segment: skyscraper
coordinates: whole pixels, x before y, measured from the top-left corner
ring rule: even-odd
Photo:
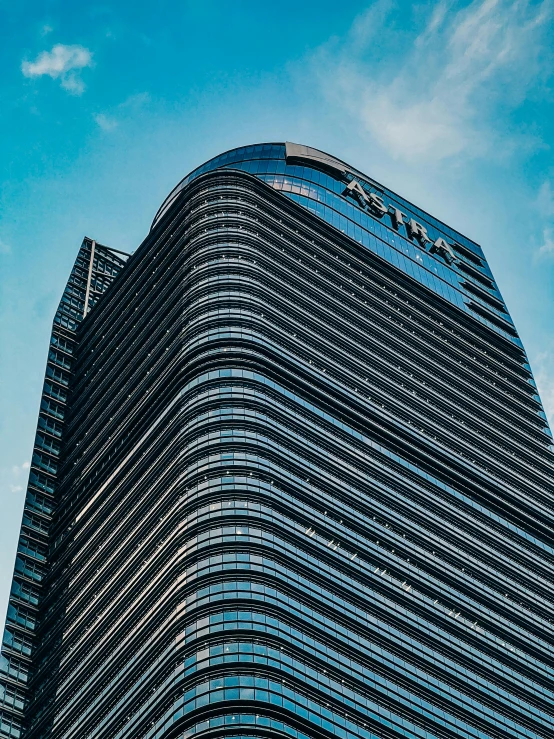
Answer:
[[[58,430],[45,398],[41,413],[2,655],[3,697],[1,735],[38,739],[183,739],[187,737],[463,737],[470,739],[553,736],[554,724],[553,633],[554,533],[552,439],[521,341],[479,246],[345,163],[313,148],[287,143],[242,147],[212,159],[183,180],[161,206],[147,238],[128,261],[102,246],[112,283],[89,313],[84,271],[80,276],[65,384],[48,375],[44,389],[68,385],[64,423]]]
[[[32,672],[40,605],[49,568],[48,553],[52,516],[56,503],[60,454],[68,407],[68,395],[71,382],[76,344],[76,333],[80,322],[101,296],[124,265],[128,255],[84,238],[54,318],[47,361],[20,536],[18,544],[12,585],[0,658],[0,736],[19,737],[30,677]]]

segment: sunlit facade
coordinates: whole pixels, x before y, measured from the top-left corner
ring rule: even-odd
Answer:
[[[159,210],[148,236],[126,264],[121,256],[117,278],[74,332],[67,407],[40,565],[46,582],[31,605],[17,592],[37,587],[32,576],[17,564],[10,607],[33,613],[34,624],[25,658],[14,654],[13,639],[27,631],[8,618],[2,658],[3,684],[21,693],[18,705],[4,696],[1,736],[41,739],[182,739],[193,737],[341,737],[345,739],[553,737],[554,733],[554,515],[552,438],[521,341],[479,246],[348,165],[317,150],[289,143],[242,147],[212,159],[180,182]],[[22,688],[5,665],[12,659],[25,664],[28,676]],[[18,561],[34,557],[20,548]]]

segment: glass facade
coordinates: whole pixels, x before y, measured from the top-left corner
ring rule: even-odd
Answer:
[[[25,660],[14,653],[12,620],[7,623],[3,657],[5,719],[0,735],[60,739],[183,739],[191,737],[360,737],[364,739],[552,737],[554,728],[553,631],[554,530],[552,438],[522,344],[479,246],[344,163],[316,150],[287,143],[242,147],[211,160],[182,180],[159,210],[149,234],[84,321],[74,328],[59,468],[42,473],[54,482],[39,563],[31,553],[24,517],[19,555],[41,567],[45,583],[32,606],[33,626],[16,627],[31,640]],[[32,574],[15,566],[13,608],[22,606],[17,588],[35,588]],[[28,679],[9,671],[13,659]]]

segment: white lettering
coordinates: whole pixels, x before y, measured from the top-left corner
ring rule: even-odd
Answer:
[[[427,242],[431,242],[426,229],[423,225],[417,222],[413,218],[409,220],[408,226],[408,230],[411,238],[416,238],[420,243],[423,247]]]
[[[433,244],[428,235],[426,227],[412,218],[406,221],[409,217],[394,205],[387,206],[383,198],[376,193],[366,191],[357,180],[353,179],[348,184],[344,194],[354,196],[361,206],[369,208],[380,217],[387,213],[391,216],[392,225],[398,230],[401,226],[405,226],[410,237],[417,240],[423,249],[428,244],[432,244],[429,250],[430,253],[437,253],[449,264],[457,260],[451,245],[443,238],[439,236]]]
[[[393,223],[394,227],[398,230],[400,226],[405,225],[404,218],[408,216],[404,213],[394,206],[389,205],[389,209]]]
[[[369,200],[368,196],[366,192],[358,182],[357,180],[352,180],[349,184],[346,189],[347,194],[352,194],[360,201],[363,206],[369,204]]]
[[[447,243],[446,240],[441,237],[439,237],[432,245],[430,248],[430,253],[438,253],[449,263],[453,262],[457,259],[450,244]]]
[[[384,202],[383,198],[375,193],[371,192],[369,195],[370,206],[381,215],[387,214],[387,208]]]

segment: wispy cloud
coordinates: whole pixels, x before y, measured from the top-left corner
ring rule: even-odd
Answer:
[[[554,429],[554,353],[549,351],[544,351],[537,356],[533,364],[534,368],[534,374],[544,408],[550,422],[551,428]]]
[[[41,30],[41,34],[42,36],[46,36],[47,35],[53,31],[53,27],[51,25],[47,24],[44,24]]]
[[[6,255],[11,253],[12,252],[11,245],[7,243],[0,238],[0,255]]]
[[[544,227],[542,237],[542,242],[541,246],[537,249],[537,255],[539,258],[544,257],[554,257],[554,230],[549,227]]]
[[[62,87],[70,93],[80,95],[84,91],[85,87],[79,72],[86,67],[91,67],[93,63],[93,54],[86,48],[79,45],[68,45],[58,44],[53,46],[52,51],[42,51],[34,61],[24,61],[21,68],[24,76],[31,78],[46,76],[59,80]]]
[[[103,113],[99,113],[94,116],[95,121],[101,129],[107,132],[114,130],[118,125],[118,121],[111,117]]]
[[[9,485],[9,489],[11,493],[20,493],[24,488],[24,484],[26,481],[26,474],[30,467],[30,463],[26,461],[19,465],[12,466],[10,473],[8,476],[10,478]]]
[[[150,102],[150,95],[146,92],[141,92],[130,96],[113,108],[108,112],[101,112],[94,115],[94,120],[101,129],[106,132],[110,132],[116,129],[124,118],[130,115],[135,115],[146,105]]]
[[[546,179],[540,187],[535,206],[543,225],[542,230],[542,239],[539,247],[536,251],[534,257],[539,260],[546,257],[549,258],[554,257],[554,191],[550,180]]]
[[[539,4],[521,0],[478,0],[459,10],[452,10],[450,3],[439,3],[415,39],[396,31],[394,20],[395,6],[386,0],[381,0],[360,16],[345,39],[333,39],[314,55],[310,71],[319,82],[320,88],[333,103],[339,103],[365,132],[394,158],[416,162],[424,159],[439,161],[459,156],[473,157],[492,152],[498,140],[499,121],[493,119],[498,106],[508,110],[517,106],[537,81],[547,23],[552,14],[552,0],[545,0]],[[379,55],[382,48],[395,44],[395,53],[389,54],[385,64]]]
[[[537,207],[541,216],[545,218],[554,217],[554,191],[550,180],[546,179],[540,187],[537,199]]]

